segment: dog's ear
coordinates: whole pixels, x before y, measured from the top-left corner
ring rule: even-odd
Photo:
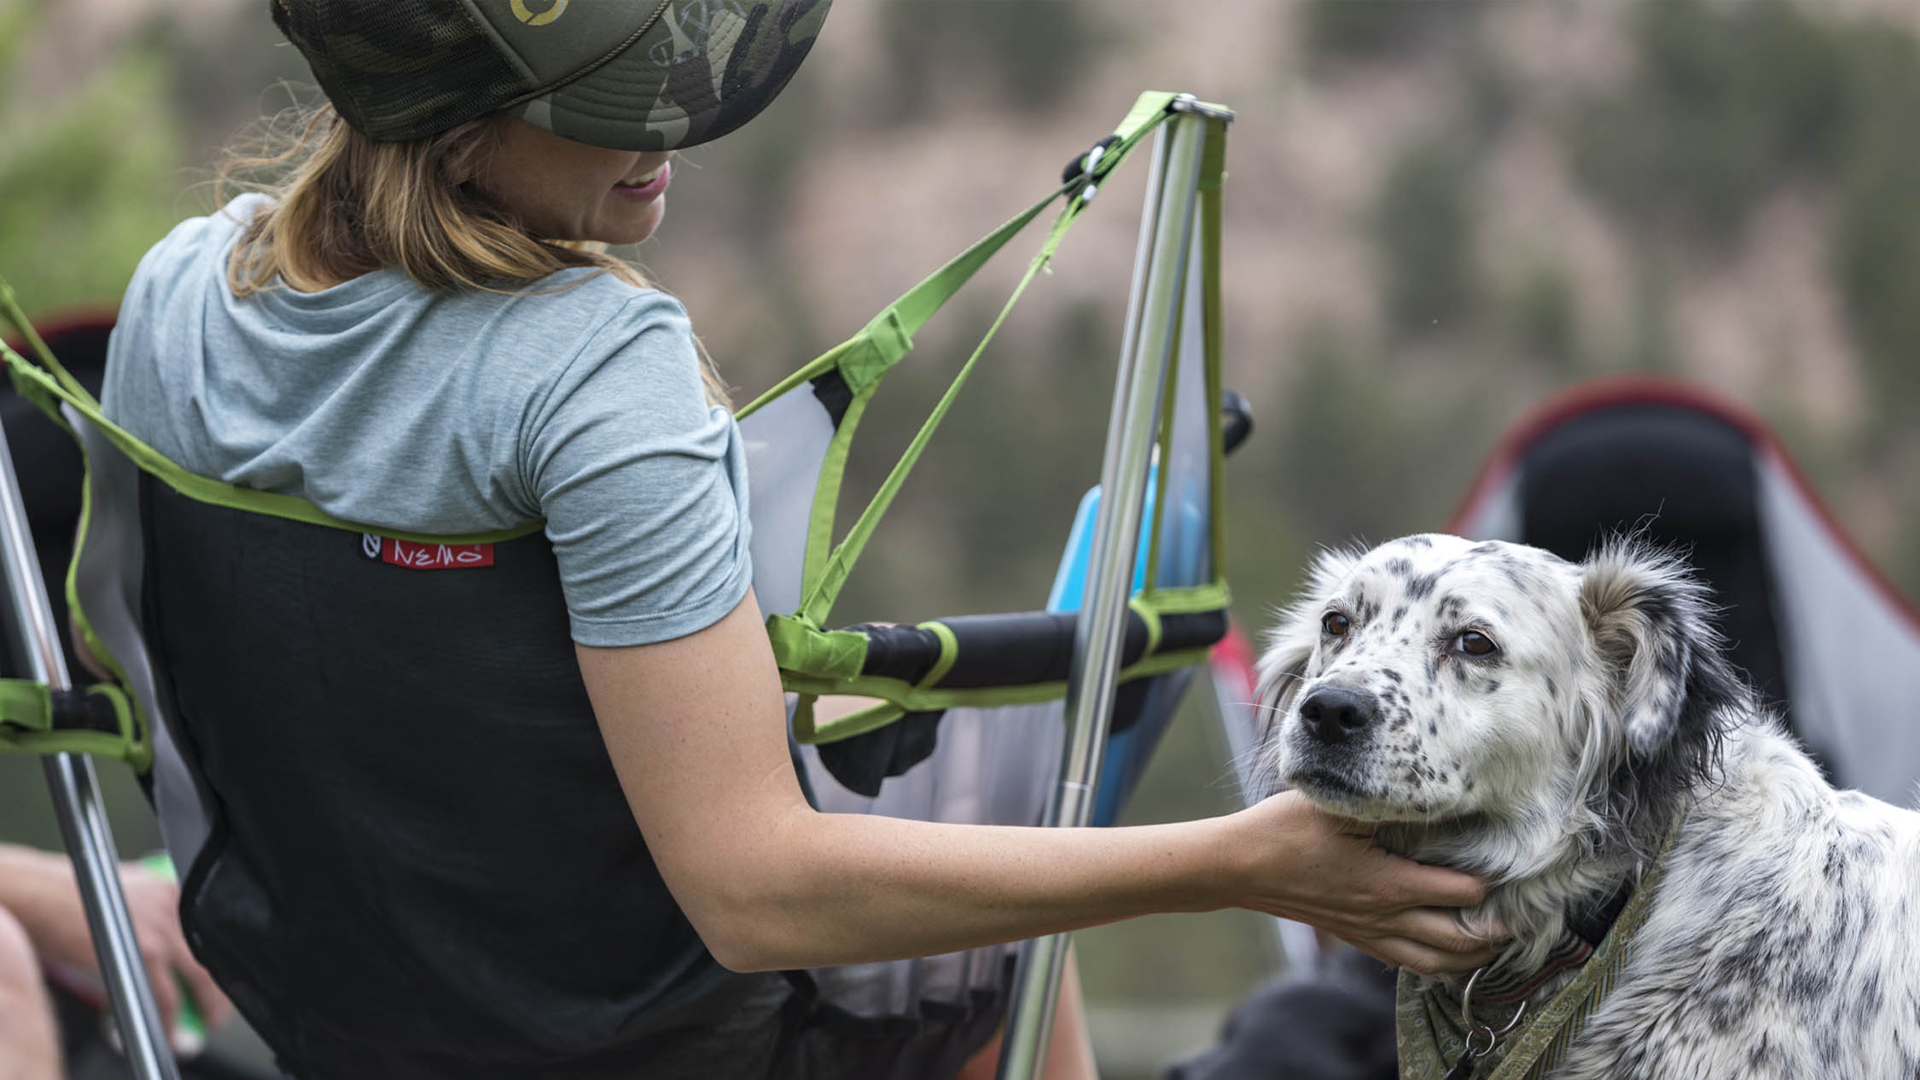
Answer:
[[[1291,604],[1281,611],[1276,624],[1267,636],[1264,649],[1257,666],[1259,703],[1268,708],[1283,711],[1290,701],[1308,662],[1321,637],[1321,622],[1325,607],[1360,560],[1363,553],[1342,549],[1324,549],[1310,569],[1307,580]]]
[[[1725,722],[1719,716],[1747,692],[1722,653],[1720,638],[1711,621],[1715,610],[1709,591],[1681,558],[1625,538],[1605,542],[1582,566],[1581,609],[1601,666],[1612,709],[1624,730],[1630,754],[1644,761],[1678,750],[1687,757],[1710,750]]]

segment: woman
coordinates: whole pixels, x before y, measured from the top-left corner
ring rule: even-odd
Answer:
[[[815,1024],[803,981],[755,974],[941,953],[1157,912],[1249,907],[1315,923],[1388,960],[1428,971],[1468,967],[1492,955],[1444,911],[1480,899],[1474,878],[1393,859],[1291,796],[1213,821],[1099,831],[955,826],[812,811],[798,786],[782,730],[782,691],[748,579],[743,464],[736,431],[678,304],[590,245],[642,241],[660,224],[675,149],[731,131],[777,94],[825,18],[825,0],[759,3],[430,0],[372,6],[275,0],[274,13],[332,101],[307,123],[285,184],[180,226],[142,261],[122,309],[104,394],[109,414],[188,472],[306,499],[341,522],[470,540],[472,568],[419,572],[405,541],[367,537],[366,558],[349,565],[332,529],[198,505],[149,486],[148,615],[182,748],[194,757],[214,825],[183,889],[190,940],[224,987],[299,1077],[884,1075],[915,1059],[929,1076],[955,1069],[952,1051]],[[940,1042],[975,1047],[992,1026],[971,1025]]]

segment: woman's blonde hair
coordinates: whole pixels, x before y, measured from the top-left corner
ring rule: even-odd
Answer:
[[[278,122],[279,135],[268,134],[269,148],[256,155],[230,154],[216,181],[216,198],[224,205],[228,186],[249,175],[270,174],[272,180],[245,184],[273,197],[245,226],[227,268],[227,283],[238,298],[282,285],[307,293],[392,265],[424,288],[510,292],[562,269],[590,266],[636,287],[649,287],[639,269],[590,242],[558,242],[539,239],[481,192],[477,178],[497,139],[498,116],[474,120],[420,140],[377,143],[352,128],[327,104]],[[702,378],[710,402],[726,404],[726,388],[701,349]]]

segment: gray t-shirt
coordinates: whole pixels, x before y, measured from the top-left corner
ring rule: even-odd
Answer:
[[[187,470],[235,484],[305,498],[336,517],[380,528],[435,534],[482,533],[545,518],[577,642],[597,646],[645,644],[682,636],[711,625],[740,602],[750,581],[745,460],[738,431],[728,411],[705,403],[691,328],[677,300],[591,270],[562,270],[514,295],[425,291],[395,269],[384,269],[312,294],[279,288],[237,300],[225,284],[226,259],[242,225],[265,200],[250,194],[208,217],[185,220],[143,258],[127,290],[111,340],[103,398],[105,414]]]

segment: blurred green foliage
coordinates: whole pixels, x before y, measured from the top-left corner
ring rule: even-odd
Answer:
[[[1772,0],[1737,5],[1671,0],[1634,7],[1636,66],[1624,86],[1586,101],[1574,111],[1565,133],[1576,174],[1605,207],[1649,235],[1693,237],[1725,248],[1739,240],[1759,201],[1798,182],[1832,190],[1831,259],[1851,332],[1874,386],[1875,422],[1896,423],[1920,406],[1920,219],[1920,142],[1913,138],[1914,117],[1920,116],[1920,51],[1909,31],[1874,19],[1843,21],[1820,17],[1816,9]],[[1638,306],[1644,312],[1656,308],[1667,284],[1655,280]],[[1641,349],[1635,362],[1670,367],[1656,352]]]
[[[1389,327],[1401,334],[1423,334],[1458,321],[1470,311],[1477,289],[1474,255],[1473,176],[1457,140],[1444,138],[1418,142],[1403,149],[1391,163],[1378,199],[1373,230],[1380,250],[1383,297]]]
[[[1793,5],[1772,0],[1734,5],[1711,5],[1694,0],[1667,0],[1633,7],[1637,62],[1633,76],[1619,90],[1590,99],[1574,111],[1567,135],[1576,173],[1599,199],[1621,217],[1652,231],[1679,230],[1723,242],[1736,236],[1759,199],[1805,171],[1825,168],[1835,157],[1848,104],[1845,64],[1834,32]]]
[[[150,44],[134,48],[69,95],[9,94],[0,87],[0,222],[0,272],[8,275],[27,310],[38,311],[80,305],[114,306],[142,253],[178,220],[182,132],[170,105],[168,59]],[[0,71],[10,70],[45,10],[40,4],[0,4]]]
[[[1847,316],[1862,358],[1877,388],[1874,419],[1883,425],[1901,424],[1911,431],[1916,410],[1920,410],[1920,140],[1915,137],[1916,118],[1920,118],[1920,47],[1910,35],[1877,24],[1862,27],[1846,37],[1850,111],[1837,176],[1837,210],[1832,237],[1833,273],[1842,290]]]
[[[1673,373],[1679,371],[1681,362],[1675,351],[1672,327],[1673,275],[1668,260],[1657,253],[1644,258],[1637,268],[1632,298],[1631,329],[1627,353],[1622,359],[1623,366],[1644,371]]]
[[[1482,447],[1476,432],[1487,430],[1491,395],[1481,377],[1465,372],[1422,370],[1330,327],[1309,327],[1294,344],[1294,377],[1273,421],[1261,434],[1264,457],[1288,465],[1257,489],[1263,498],[1279,499],[1294,519],[1312,523],[1312,536],[1325,543],[1359,539],[1375,544],[1405,533],[1438,530],[1462,493]]]
[[[1328,60],[1363,58],[1384,58],[1426,46],[1467,24],[1482,5],[1481,0],[1309,0],[1300,7],[1302,39],[1309,58]]]
[[[1582,336],[1577,295],[1571,278],[1564,266],[1557,263],[1543,263],[1531,269],[1522,280],[1509,305],[1514,344],[1521,354],[1558,368],[1574,367],[1579,364]]]
[[[889,115],[902,124],[925,114],[939,91],[960,81],[984,80],[1009,111],[1042,113],[1052,111],[1109,42],[1101,21],[1088,11],[1086,0],[978,0],[966,3],[931,2],[927,0],[887,0],[880,10],[883,39],[891,66]]]

